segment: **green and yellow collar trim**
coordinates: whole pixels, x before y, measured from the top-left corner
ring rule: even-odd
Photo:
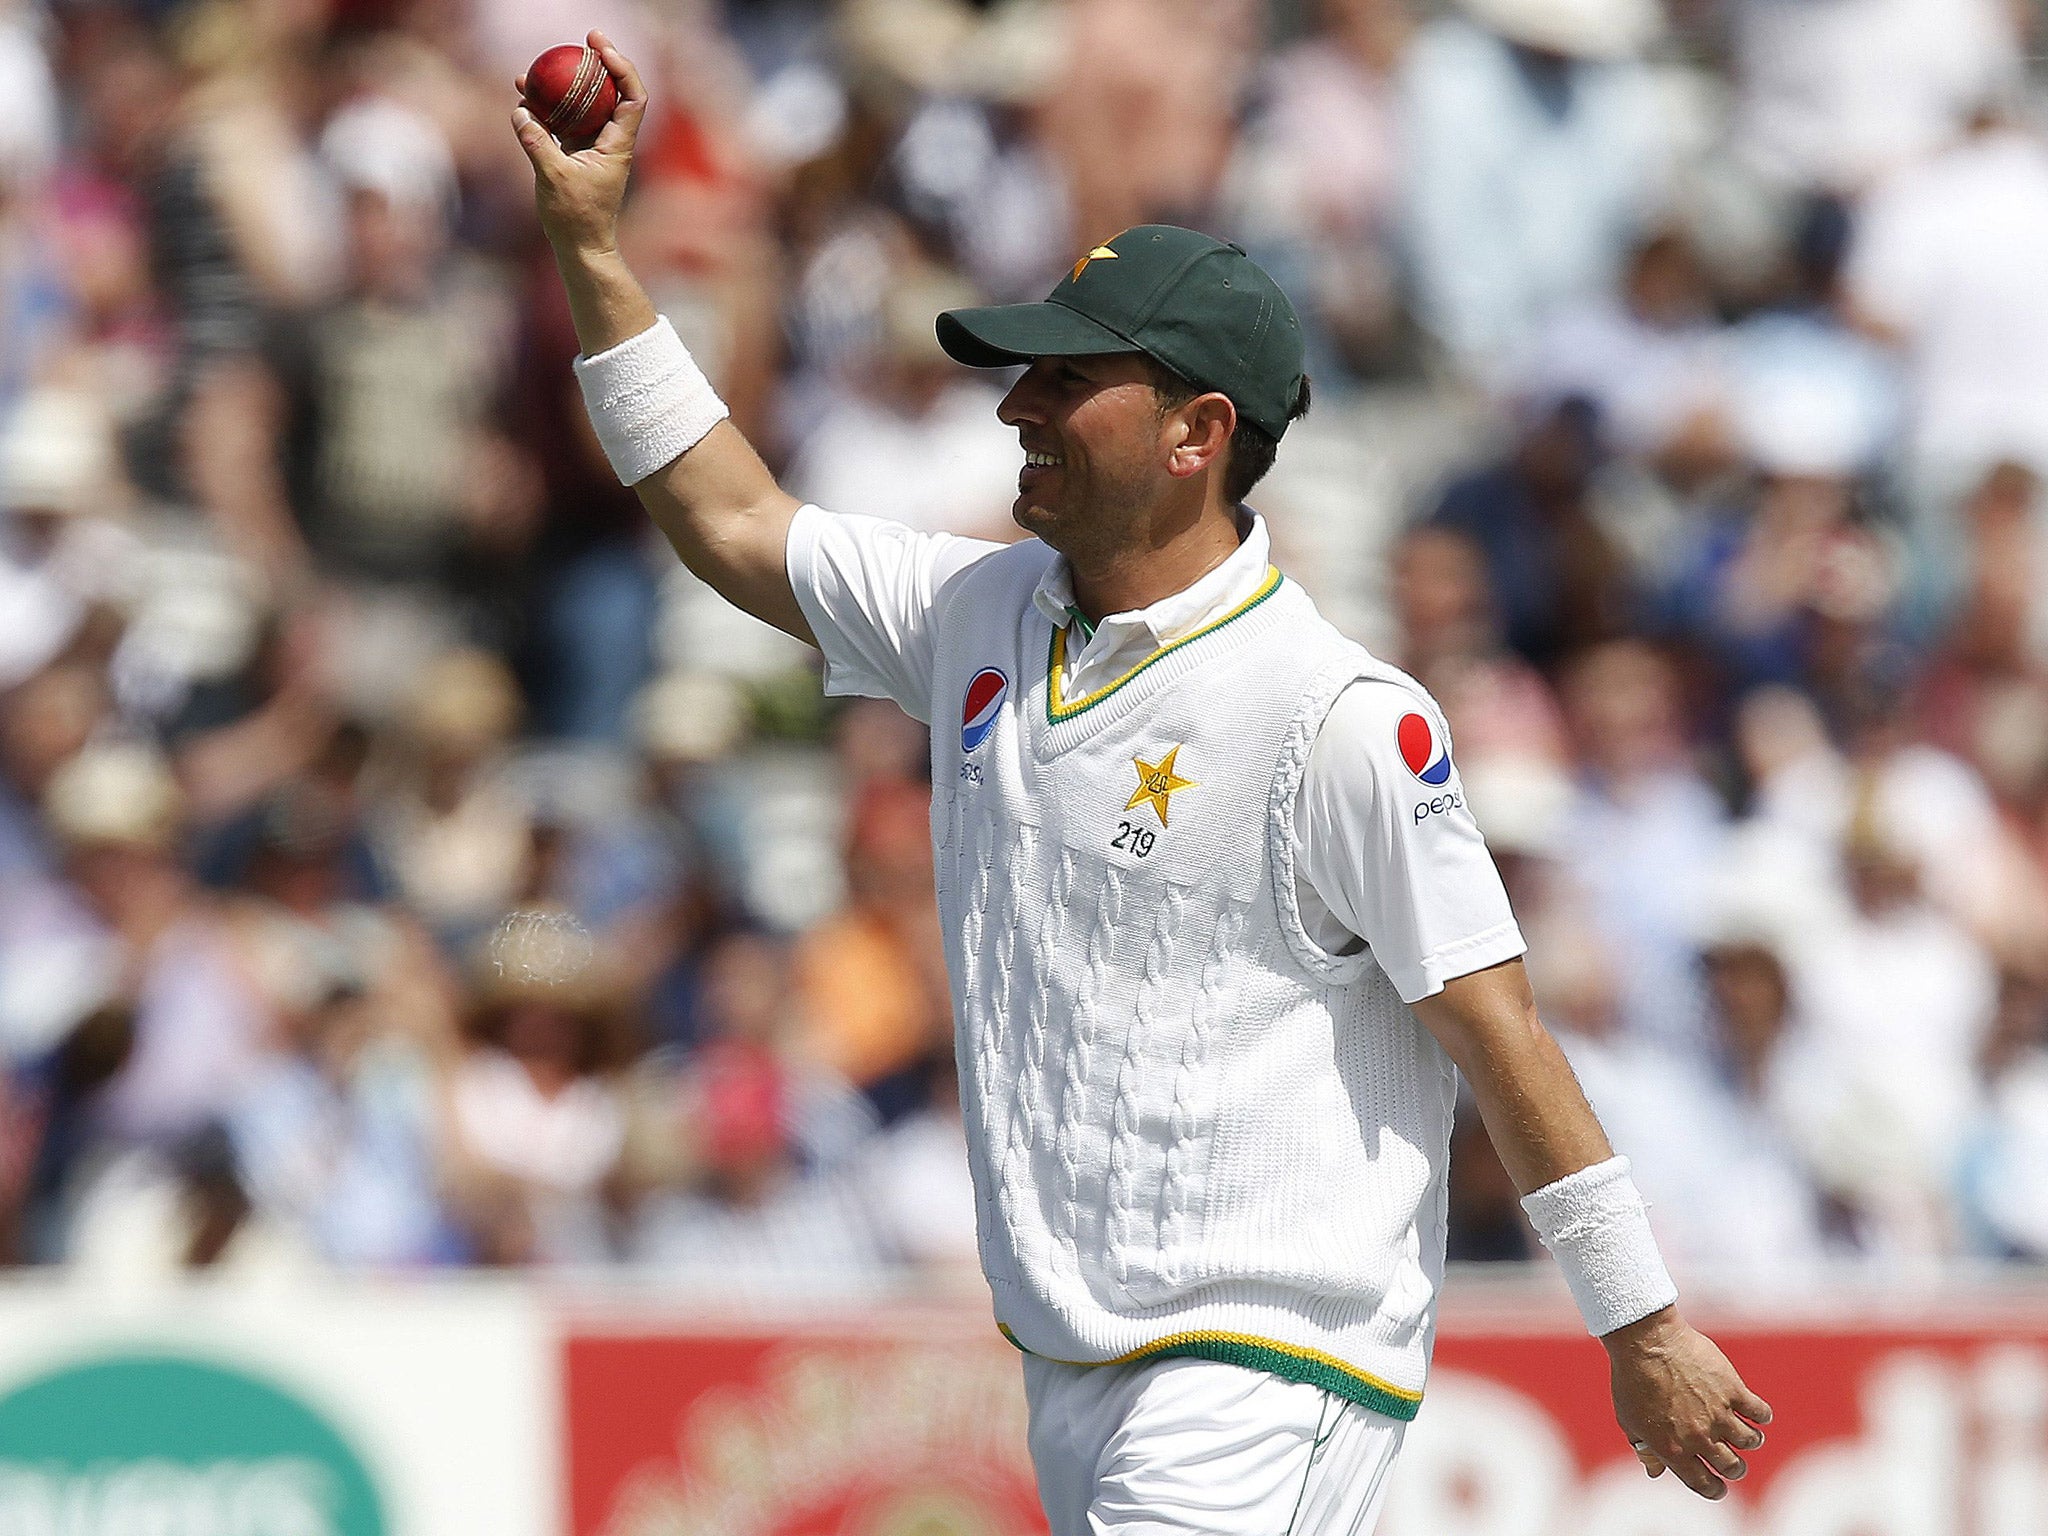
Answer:
[[[1063,698],[1062,677],[1064,669],[1067,626],[1054,625],[1049,645],[1046,709],[1049,724],[1059,724],[1076,717],[1104,701],[1167,656],[1234,621],[1271,597],[1279,589],[1283,579],[1277,567],[1269,565],[1259,588],[1242,603],[1225,614],[1180,639],[1158,649],[1116,679],[1094,692],[1072,701]]]
[[[1203,1329],[1172,1335],[1112,1359],[1098,1362],[1054,1362],[1087,1367],[1120,1365],[1165,1358],[1195,1358],[1264,1371],[1288,1380],[1317,1387],[1397,1421],[1410,1422],[1417,1416],[1423,1393],[1401,1388],[1318,1350],[1252,1336]],[[1009,1329],[999,1323],[998,1328],[1016,1348],[1028,1354]]]

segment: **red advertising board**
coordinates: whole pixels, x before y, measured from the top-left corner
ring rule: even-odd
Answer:
[[[791,1325],[685,1329],[595,1327],[572,1331],[565,1346],[571,1530],[587,1536],[1023,1536],[1044,1532],[1026,1447],[1019,1357],[984,1317],[910,1312]]]
[[[1604,1353],[1569,1322],[1536,1329],[1452,1314],[1440,1340],[1425,1406],[1404,1450],[1380,1536],[2048,1536],[2048,1297],[2028,1305],[1962,1304],[1941,1317],[1935,1308],[1777,1323],[1706,1318],[1710,1331],[1775,1412],[1764,1447],[1750,1456],[1751,1473],[1719,1504],[1697,1499],[1668,1476],[1649,1481],[1613,1422]]]
[[[1749,1478],[1718,1505],[1694,1498],[1669,1477],[1647,1480],[1612,1422],[1604,1353],[1558,1309],[1448,1312],[1425,1405],[1403,1451],[1379,1536],[2048,1536],[2048,1296],[1768,1321],[1712,1318],[1714,1335],[1778,1413]],[[1017,1357],[981,1316],[893,1312],[729,1327],[606,1322],[572,1329],[566,1345],[568,1461],[573,1536],[1022,1536],[1045,1530],[1033,1495]]]

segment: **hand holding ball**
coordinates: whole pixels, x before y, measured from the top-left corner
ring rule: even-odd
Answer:
[[[617,227],[629,177],[634,143],[647,107],[647,95],[635,66],[600,31],[591,31],[584,47],[572,45],[548,49],[514,84],[521,98],[510,114],[514,131],[534,173],[536,208],[542,230],[559,258],[616,257]]]
[[[589,47],[565,44],[545,50],[529,67],[524,77],[523,98],[530,112],[568,149],[587,147],[609,120],[619,100],[618,87],[599,52]]]

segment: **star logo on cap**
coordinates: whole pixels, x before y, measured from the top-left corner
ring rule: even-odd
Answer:
[[[1180,746],[1176,745],[1156,764],[1146,762],[1142,757],[1134,758],[1139,784],[1124,808],[1128,811],[1149,803],[1157,814],[1163,827],[1168,825],[1169,799],[1175,793],[1190,787],[1198,787],[1195,782],[1178,776],[1175,765]]]
[[[1070,281],[1077,281],[1093,260],[1111,260],[1118,259],[1118,253],[1105,243],[1093,248],[1076,263],[1072,270]]]

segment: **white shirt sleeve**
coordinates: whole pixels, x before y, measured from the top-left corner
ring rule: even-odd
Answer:
[[[828,663],[825,692],[891,698],[918,720],[929,723],[939,600],[944,584],[1004,545],[945,534],[921,533],[897,523],[871,517],[833,514],[807,504],[793,518],[786,545],[786,566],[795,597]]]
[[[1312,749],[1295,807],[1297,887],[1304,925],[1322,947],[1341,953],[1347,933],[1364,941],[1407,1003],[1441,992],[1445,982],[1519,956],[1526,948],[1498,873],[1466,804],[1443,717],[1426,694],[1391,681],[1365,680],[1350,686],[1332,708]],[[1421,723],[1408,727],[1411,749],[1424,760],[1411,770],[1402,750],[1403,719],[1419,715]]]

